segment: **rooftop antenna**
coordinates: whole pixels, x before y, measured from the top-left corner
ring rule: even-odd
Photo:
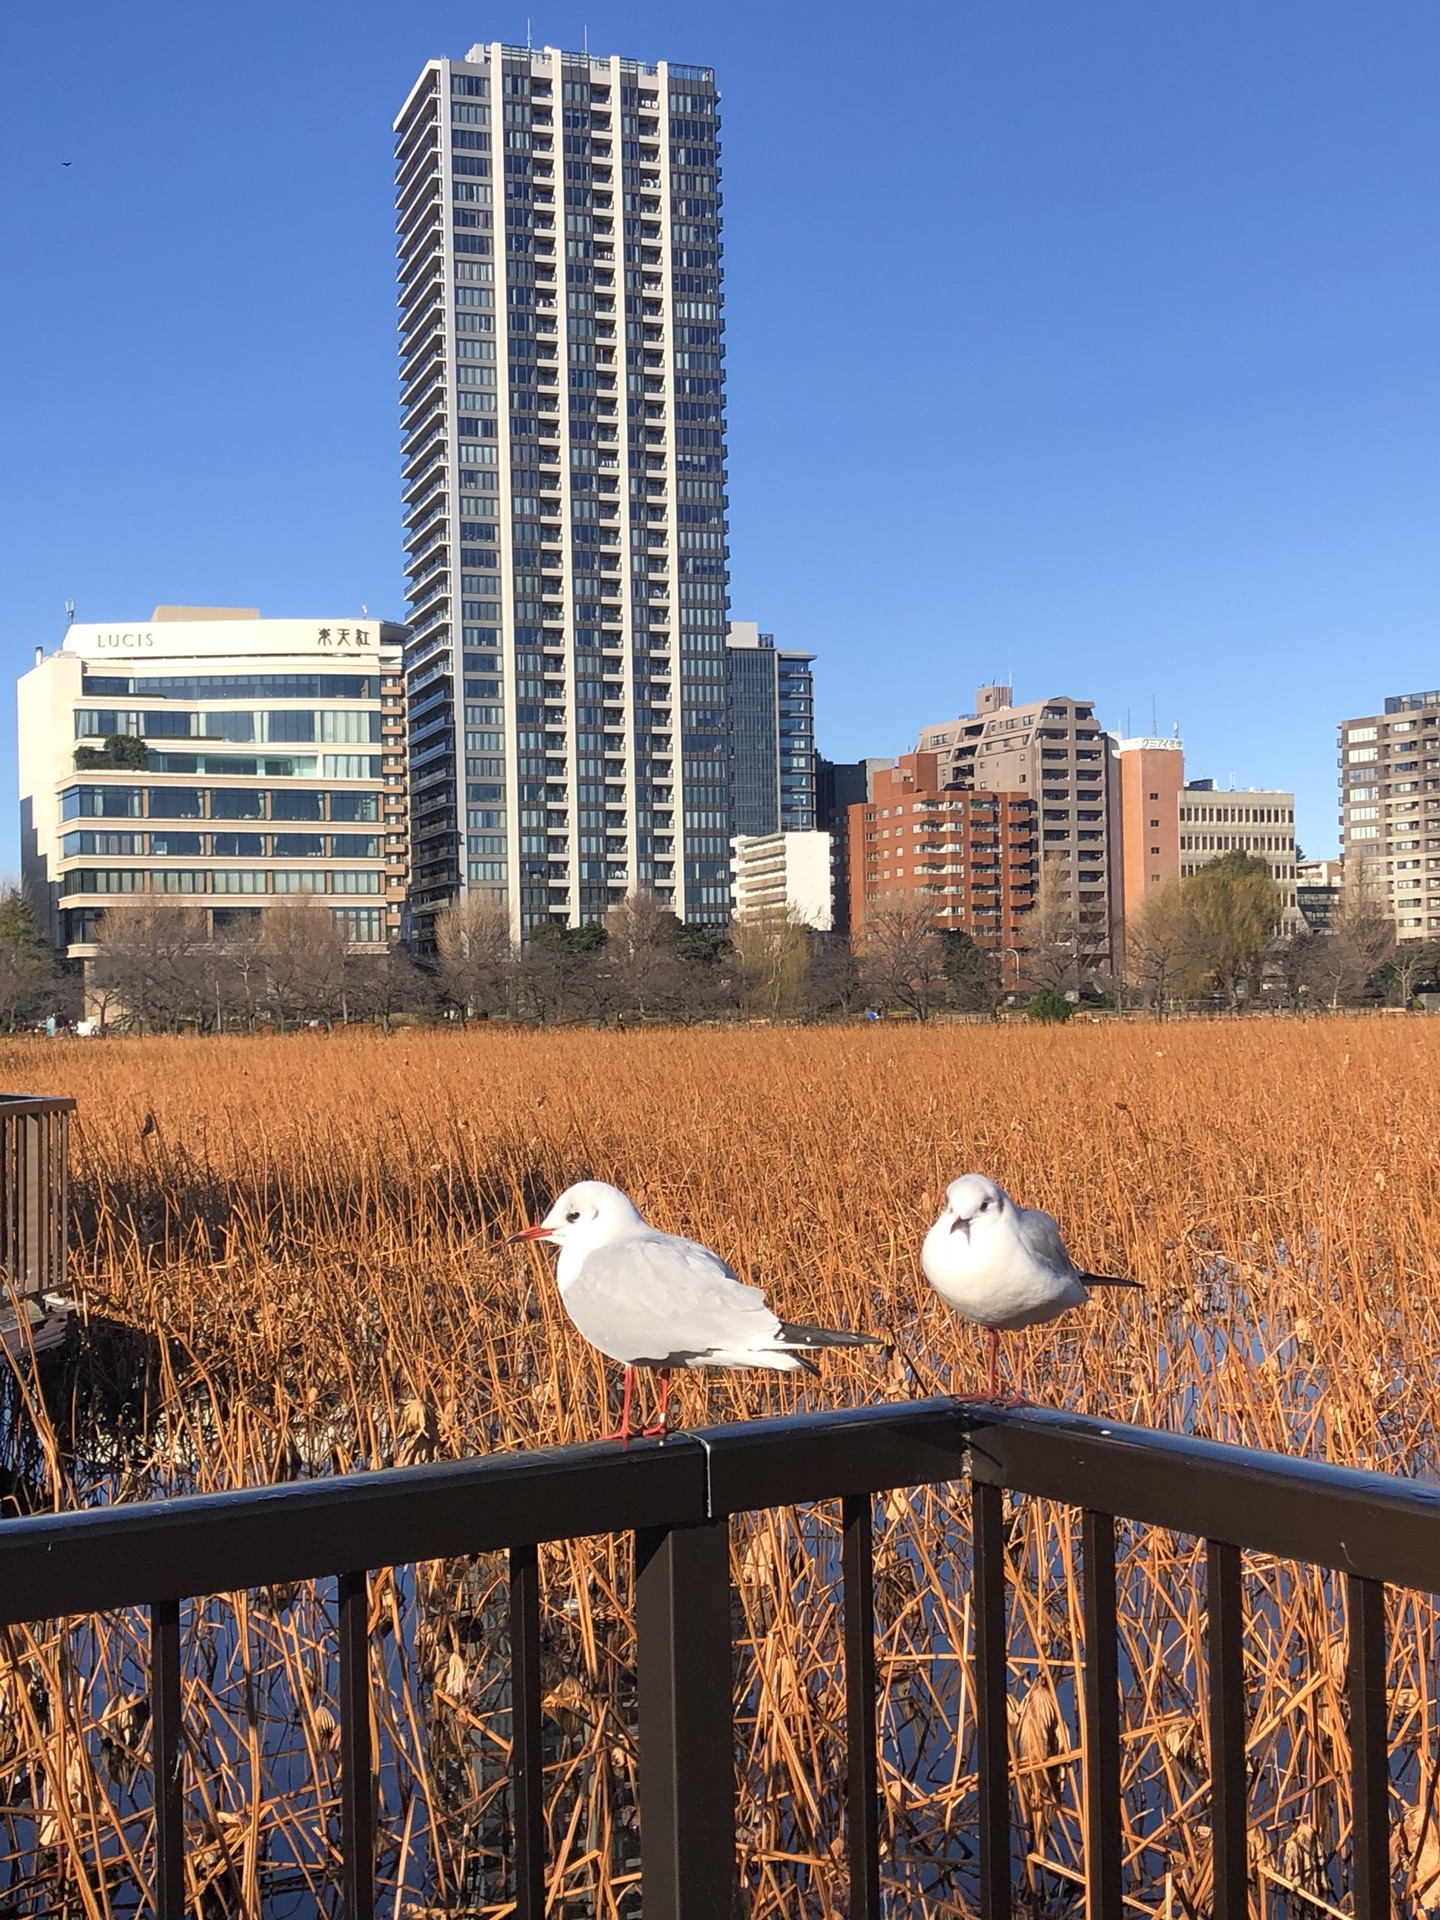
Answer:
[[[67,627],[73,623],[75,614],[75,603],[73,599],[67,599],[65,603],[65,607],[67,622]]]
[[[588,24],[582,27],[582,49],[584,54],[588,59]]]
[[[533,50],[532,45],[532,36],[531,19],[527,15],[527,51]]]

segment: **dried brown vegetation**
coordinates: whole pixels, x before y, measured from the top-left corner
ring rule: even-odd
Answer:
[[[600,1428],[607,1371],[564,1321],[542,1254],[501,1244],[520,1219],[581,1174],[624,1184],[659,1224],[715,1244],[789,1316],[884,1331],[911,1357],[910,1372],[862,1355],[827,1355],[824,1384],[757,1375],[683,1380],[679,1408],[689,1422],[976,1384],[980,1350],[919,1281],[916,1252],[946,1179],[973,1166],[1059,1217],[1078,1260],[1146,1281],[1144,1304],[1103,1300],[1041,1343],[1032,1390],[1054,1404],[1410,1474],[1434,1475],[1440,1183],[1433,1152],[1440,1031],[1421,1021],[1302,1025],[521,1034],[495,1031],[1,1047],[5,1081],[78,1096],[74,1165],[86,1329],[44,1395],[23,1366],[5,1388],[17,1497],[45,1504],[223,1486],[583,1438]],[[211,1600],[185,1613],[191,1888],[210,1910],[301,1914],[334,1905],[337,1705],[330,1589],[308,1585]],[[484,1559],[395,1570],[371,1583],[386,1887],[413,1913],[505,1910],[508,1744],[501,1565]],[[10,1912],[125,1913],[150,1875],[144,1623],[128,1618],[38,1623],[0,1646],[0,1903]],[[734,1522],[742,1871],[755,1917],[846,1912],[838,1779],[844,1715],[834,1591],[838,1514],[824,1508]],[[917,1915],[974,1912],[974,1757],[966,1499],[945,1487],[877,1503],[884,1877]],[[1348,1819],[1343,1606],[1323,1576],[1254,1556],[1246,1561],[1256,1911],[1343,1910]],[[552,1910],[618,1916],[637,1896],[627,1543],[600,1538],[543,1550]],[[1119,1539],[1128,1892],[1150,1912],[1209,1912],[1202,1563],[1193,1540],[1123,1528]],[[1013,1743],[1024,1911],[1061,1914],[1079,1904],[1078,1545],[1070,1514],[1029,1500],[1011,1513]],[[1429,1597],[1391,1596],[1396,1888],[1411,1911],[1438,1897],[1436,1617]]]

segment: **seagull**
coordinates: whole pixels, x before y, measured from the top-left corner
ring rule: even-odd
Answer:
[[[658,1369],[661,1383],[660,1423],[642,1430],[646,1436],[667,1434],[670,1373],[676,1367],[762,1368],[784,1372],[819,1371],[809,1354],[827,1347],[881,1346],[885,1343],[867,1335],[781,1322],[767,1307],[762,1289],[744,1284],[718,1255],[701,1244],[651,1228],[625,1193],[604,1182],[584,1181],[562,1193],[542,1222],[509,1237],[510,1243],[543,1241],[560,1248],[556,1277],[561,1300],[572,1322],[590,1344],[625,1367],[621,1428],[602,1438],[629,1440],[635,1368]]]
[[[1015,1397],[1018,1401],[1025,1368],[1025,1331],[1087,1302],[1089,1289],[1096,1286],[1141,1287],[1137,1281],[1087,1273],[1075,1267],[1063,1243],[1056,1221],[1046,1212],[1019,1207],[994,1181],[972,1172],[949,1183],[945,1206],[924,1240],[921,1263],[930,1285],[961,1317],[987,1329],[988,1357],[987,1397],[997,1398],[999,1332],[1022,1331]]]

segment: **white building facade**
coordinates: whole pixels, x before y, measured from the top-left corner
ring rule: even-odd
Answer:
[[[369,619],[266,620],[251,610],[159,607],[148,622],[71,625],[59,650],[40,657],[18,683],[22,877],[59,950],[81,956],[92,949],[99,916],[118,897],[150,893],[205,912],[213,933],[289,894],[324,896],[353,944],[377,949],[400,935],[407,871],[402,627]]]
[[[816,931],[831,931],[833,918],[830,833],[806,831],[735,837],[731,842],[735,918],[752,920],[787,910]]]
[[[712,70],[491,43],[425,65],[395,121],[404,523],[411,627],[406,652],[410,731],[413,926],[423,947],[443,906],[476,889],[506,904],[517,936],[543,921],[594,922],[635,887],[649,891],[685,920],[725,921],[729,916],[729,778],[725,646],[728,595],[717,102]]]

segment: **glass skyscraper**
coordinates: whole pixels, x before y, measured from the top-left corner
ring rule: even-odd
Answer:
[[[811,831],[816,827],[812,653],[777,649],[772,635],[762,634],[754,623],[733,622],[729,629],[726,661],[733,832],[748,836]]]
[[[648,889],[688,921],[728,918],[729,762],[725,685],[727,554],[717,97],[712,70],[491,44],[426,64],[396,121],[404,508],[409,610],[406,674],[411,731],[412,932],[423,945],[439,908],[477,889],[506,904],[516,934],[548,918],[573,925],[598,918],[632,888]]]

